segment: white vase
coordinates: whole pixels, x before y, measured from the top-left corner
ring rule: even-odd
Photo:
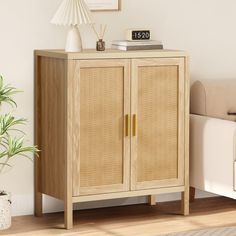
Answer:
[[[1,195],[1,190],[0,193],[0,230],[3,230],[9,228],[11,225],[11,206],[10,195],[7,193],[3,195]]]

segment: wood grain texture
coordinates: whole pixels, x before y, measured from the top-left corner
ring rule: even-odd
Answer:
[[[165,186],[175,186],[183,184],[184,168],[184,104],[184,64],[182,59],[173,58],[173,59],[142,59],[133,60],[132,75],[132,87],[133,91],[132,100],[132,114],[137,114],[137,136],[133,137],[132,144],[132,189],[141,189]]]
[[[76,61],[68,60],[66,63],[65,79],[67,84],[66,89],[66,98],[67,106],[66,104],[67,109],[66,114],[67,114],[66,121],[67,132],[66,145],[67,155],[65,172],[66,172],[65,184],[64,195],[65,193],[64,206],[65,210],[64,214],[65,222],[65,228],[70,230],[73,226],[73,203],[72,199],[73,191],[73,161],[78,151],[77,151],[79,140],[79,135],[76,134],[75,130],[77,123],[78,116],[75,114],[78,114],[77,106],[75,106],[75,102],[79,98],[76,95],[78,90],[77,85]]]
[[[162,194],[167,193],[171,193],[184,192],[185,188],[184,186],[178,186],[176,187],[170,187],[154,188],[142,190],[131,191],[117,192],[101,194],[97,194],[81,196],[77,196],[73,197],[73,201],[74,203],[85,202],[101,200],[114,199],[124,198],[133,197],[144,196]]]
[[[42,146],[40,144],[40,140],[41,134],[40,136],[41,127],[40,123],[41,119],[40,115],[41,113],[41,106],[40,102],[41,98],[40,93],[41,88],[40,79],[40,69],[39,71],[40,65],[40,59],[41,58],[36,55],[34,55],[34,105],[34,122],[35,126],[34,131],[34,145],[37,145],[38,147]],[[35,216],[42,216],[43,211],[42,207],[42,203],[43,199],[42,197],[41,176],[41,161],[40,156],[36,155],[34,157],[34,212]]]
[[[185,98],[185,102],[184,117],[185,121],[184,128],[185,135],[183,136],[185,137],[184,142],[184,152],[185,156],[184,163],[184,176],[185,190],[183,194],[182,192],[182,212],[185,216],[189,214],[189,123],[190,103],[190,79],[189,62],[189,58],[185,56],[185,84],[185,95],[184,93]]]
[[[77,53],[68,53],[63,50],[36,50],[36,55],[41,56],[56,58],[61,58],[71,60],[85,60],[92,59],[90,60],[99,59],[121,59],[142,58],[167,58],[180,57],[184,57],[188,54],[184,51],[172,50],[165,49],[163,50],[148,50],[128,51],[124,51],[112,49],[107,49],[103,52],[98,52],[94,49],[86,49],[81,52]]]
[[[41,188],[42,192],[51,196],[61,199],[65,199],[66,179],[66,175],[65,168],[67,160],[67,154],[66,143],[67,137],[66,114],[66,106],[67,96],[66,90],[67,86],[65,77],[66,69],[65,61],[61,59],[54,59],[42,57],[40,60],[40,78],[39,78],[41,86],[39,88],[38,93],[40,93],[40,114],[36,114],[40,116],[40,138],[39,143],[41,166]]]
[[[45,214],[44,218],[36,218],[32,216],[13,217],[12,226],[10,229],[0,232],[0,235],[35,236],[41,235],[48,236],[57,235],[68,236],[72,235],[97,236],[115,235],[120,236],[132,235],[139,236],[156,236],[160,234],[165,234],[193,230],[197,230],[209,228],[231,226],[235,226],[236,210],[236,201],[231,199],[220,197],[213,197],[215,198],[201,199],[197,199],[194,203],[190,204],[190,216],[186,217],[180,215],[180,205],[179,201],[175,202],[160,203],[156,206],[151,207],[145,204],[129,206],[122,206],[110,208],[76,211],[74,213],[74,229],[67,231],[62,229],[63,225],[63,213]]]

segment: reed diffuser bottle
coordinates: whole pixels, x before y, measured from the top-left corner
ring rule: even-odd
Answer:
[[[104,37],[106,31],[107,25],[103,26],[101,23],[100,28],[100,33],[98,33],[96,29],[94,24],[93,23],[92,27],[97,37],[98,41],[96,43],[96,50],[99,51],[105,51],[105,42],[104,39],[103,41]]]

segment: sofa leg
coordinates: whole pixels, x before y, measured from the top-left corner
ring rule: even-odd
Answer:
[[[156,196],[154,195],[149,195],[148,198],[148,203],[151,207],[152,206],[156,205]]]
[[[194,202],[195,198],[195,188],[194,187],[190,187],[190,202]]]

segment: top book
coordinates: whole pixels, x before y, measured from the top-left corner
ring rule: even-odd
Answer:
[[[147,40],[137,41],[121,40],[114,40],[116,41],[112,41],[112,45],[123,46],[143,46],[158,45],[162,45],[162,42],[157,40]]]

